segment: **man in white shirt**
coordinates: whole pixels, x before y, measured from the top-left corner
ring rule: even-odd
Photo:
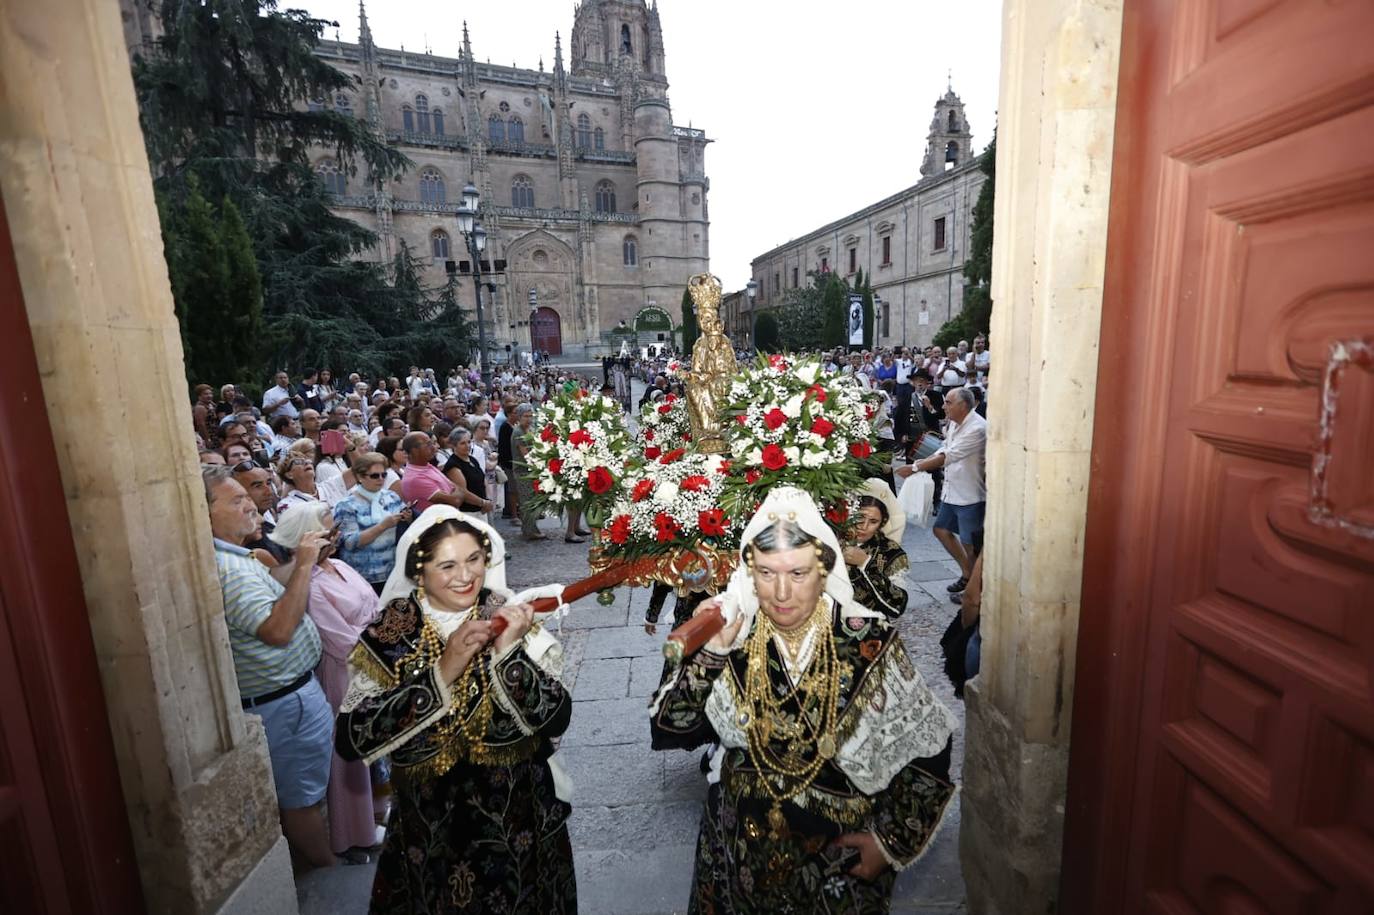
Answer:
[[[299,414],[298,408],[292,401],[293,396],[289,386],[289,375],[283,371],[279,371],[275,377],[275,387],[270,388],[263,394],[262,411],[264,416],[269,417],[281,415],[297,418]]]
[[[944,468],[943,500],[933,526],[935,536],[960,566],[961,578],[946,589],[953,593],[962,593],[972,573],[974,561],[981,548],[986,499],[985,467],[986,421],[974,411],[975,397],[966,388],[958,387],[946,394],[944,404],[946,415],[950,421],[944,444],[935,454],[906,467],[896,468],[895,476],[906,477],[917,471],[929,472],[939,468]]]
[[[406,379],[406,383],[410,398],[412,402],[417,401],[421,392],[425,389],[425,376],[420,370],[418,366],[411,365],[409,374]]]
[[[896,369],[895,382],[895,397],[894,432],[897,443],[905,443],[911,435],[910,422],[913,386],[911,377],[916,367],[905,347],[898,350],[894,363]]]

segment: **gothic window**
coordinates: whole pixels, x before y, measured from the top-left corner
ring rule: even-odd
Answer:
[[[326,159],[317,164],[316,171],[323,182],[327,191],[332,194],[342,196],[346,194],[346,177],[334,160]]]
[[[600,127],[596,127],[593,134],[594,138],[594,148],[597,150],[605,150],[605,137],[604,130]]]
[[[586,149],[591,146],[592,129],[590,119],[588,115],[584,113],[578,116],[575,147]]]
[[[420,199],[423,204],[443,204],[445,200],[445,190],[444,181],[438,170],[432,167],[427,167],[420,172],[419,179]]]
[[[408,105],[402,107],[403,128],[404,132],[409,133],[414,132],[414,124],[415,122],[413,109]]]
[[[506,138],[505,131],[505,122],[496,114],[492,114],[489,118],[489,141],[495,143],[504,143]]]
[[[431,234],[430,238],[431,242],[432,256],[434,260],[447,260],[450,256],[450,240],[448,235],[443,229],[436,229]]]
[[[958,144],[952,140],[947,143],[945,151],[945,161],[948,166],[957,166],[958,162]]]
[[[623,261],[625,266],[630,267],[637,266],[637,240],[632,236],[626,236],[623,242]]]
[[[958,124],[956,112],[951,110],[948,115],[948,131],[953,133],[958,131]]]
[[[522,119],[517,116],[513,116],[508,123],[508,140],[512,143],[524,143],[524,127]]]
[[[608,181],[602,181],[595,188],[595,211],[599,213],[614,213],[616,209],[615,185]]]
[[[630,29],[627,24],[622,24],[620,32],[621,37],[620,44],[620,53],[623,55],[633,55],[633,50]]]
[[[516,175],[512,182],[512,206],[520,208],[531,208],[535,207],[533,182],[528,175]]]
[[[937,251],[942,250],[946,247],[946,217],[939,217],[934,220],[934,242],[933,249]]]
[[[428,135],[431,131],[430,115],[427,96],[422,94],[418,94],[415,99],[415,108],[418,133]]]
[[[828,273],[829,271],[828,257],[822,257],[821,260],[820,273]]]
[[[442,109],[436,108],[432,111],[433,131],[436,136],[445,136],[444,115]]]

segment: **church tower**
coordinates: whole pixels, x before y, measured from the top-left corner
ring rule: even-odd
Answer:
[[[937,100],[924,159],[919,172],[924,178],[942,174],[947,170],[966,164],[972,157],[972,134],[965,116],[963,103],[950,86],[942,98]]]
[[[571,71],[574,76],[606,76],[617,70],[633,69],[651,81],[665,81],[663,41],[656,0],[651,7],[645,0],[584,0],[576,8],[574,25],[571,36]]]

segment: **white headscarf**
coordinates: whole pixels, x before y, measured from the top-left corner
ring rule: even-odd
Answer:
[[[746,642],[759,607],[753,579],[744,558],[754,539],[780,521],[791,522],[829,548],[836,557],[827,574],[823,592],[836,602],[836,613],[845,617],[882,617],[880,613],[857,603],[841,554],[841,546],[833,530],[825,521],[811,496],[803,490],[788,486],[780,486],[772,489],[746,526],[741,538],[740,561],[732,575],[722,599],[722,611],[728,623],[732,622],[737,614],[742,614],[745,620],[731,648],[739,648]]]
[[[900,545],[906,522],[906,516],[888,484],[881,479],[870,478],[865,480],[859,495],[871,497],[881,502],[886,508],[888,520],[881,529],[882,535]]]
[[[310,502],[298,506],[292,511],[282,513],[276,528],[267,536],[270,540],[288,549],[295,550],[305,534],[326,529],[324,518],[330,511],[329,504],[322,502]]]
[[[483,587],[510,597],[510,593],[506,583],[505,550],[503,537],[475,513],[462,512],[449,505],[430,505],[410,526],[397,544],[395,562],[380,599],[380,606],[384,607],[392,601],[409,596],[416,584],[405,573],[406,558],[414,542],[431,527],[448,520],[459,520],[481,531],[489,538],[490,550]]]

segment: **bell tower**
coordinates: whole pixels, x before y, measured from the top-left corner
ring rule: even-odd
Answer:
[[[936,102],[924,159],[919,172],[924,178],[939,175],[950,169],[963,165],[972,159],[972,134],[964,112],[964,104],[948,85],[947,92]]]
[[[664,54],[662,34],[656,0],[651,5],[644,0],[583,0],[575,9],[575,19],[571,37],[571,71],[574,76],[607,75],[617,70],[634,70],[655,81],[664,80]]]

